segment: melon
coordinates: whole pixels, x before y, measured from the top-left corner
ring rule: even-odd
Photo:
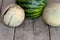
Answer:
[[[16,0],[16,3],[22,7],[25,11],[26,17],[32,18],[36,18],[42,15],[42,13],[44,9],[47,4],[47,0]]]
[[[60,3],[50,3],[52,4],[48,4],[48,5],[45,9],[43,14],[43,18],[46,23],[51,26],[55,27],[60,26]]]
[[[23,9],[19,6],[15,4],[12,4],[7,7],[6,8],[3,12],[2,15],[2,19],[4,23],[4,24],[8,25],[9,28],[9,26],[12,27],[17,27],[22,24],[25,18],[25,13]]]

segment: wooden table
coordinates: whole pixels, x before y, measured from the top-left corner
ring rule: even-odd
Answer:
[[[60,27],[57,28],[52,28],[52,27],[50,27],[44,23],[41,17],[33,20],[32,19],[25,19],[24,23],[19,27],[18,28],[10,28],[8,26],[6,26],[0,21],[0,40],[60,40]],[[8,5],[13,4],[15,3],[15,0],[0,0],[0,13],[2,13],[4,10]],[[59,4],[60,0],[48,0],[48,3],[51,3],[51,2],[58,2]],[[1,15],[1,14],[0,14]]]

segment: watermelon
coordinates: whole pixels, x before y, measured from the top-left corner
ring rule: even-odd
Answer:
[[[47,0],[16,0],[16,4],[20,5],[25,11],[26,15],[26,17],[32,18],[36,18],[42,15],[43,11],[47,4]]]

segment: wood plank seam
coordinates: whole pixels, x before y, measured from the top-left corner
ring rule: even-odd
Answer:
[[[16,28],[14,30],[13,40],[15,40],[15,38]]]
[[[51,40],[51,37],[50,28],[48,24],[49,35],[49,40]]]
[[[49,35],[49,40],[51,40],[51,35],[50,30],[50,26],[44,22],[48,27]],[[43,19],[43,21],[44,21],[44,20]]]

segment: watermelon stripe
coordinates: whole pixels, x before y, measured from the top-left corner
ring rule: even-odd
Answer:
[[[41,14],[39,13],[38,15],[30,16],[26,16],[30,18],[35,18],[40,17],[42,13]]]
[[[45,6],[45,4],[44,3],[40,1],[41,5]]]
[[[28,10],[29,9],[40,9],[45,7],[43,6],[36,6],[38,7],[30,8],[26,8],[26,7],[24,8]]]
[[[32,19],[42,16],[40,15],[40,14],[33,17],[30,18],[34,18]]]
[[[18,2],[16,3],[23,4],[33,4],[30,2]]]
[[[42,2],[46,5],[49,3],[47,1],[49,0],[45,0]]]
[[[18,2],[32,2],[32,0],[15,0]],[[36,0],[34,0],[34,1],[35,1]]]
[[[40,14],[42,12],[35,12],[37,13],[32,14],[34,13],[28,15],[28,14],[25,15],[30,16],[35,16]]]
[[[22,7],[25,11],[27,17],[34,18],[36,18],[42,15],[44,9],[47,4],[47,0],[16,0],[16,3]]]
[[[21,4],[32,5],[42,5],[40,3],[36,3],[26,2],[18,2],[16,3]]]
[[[32,13],[33,13],[41,11],[43,9],[28,9],[30,10],[24,10],[29,13],[27,14]]]
[[[40,6],[34,5],[30,5],[22,4],[24,5],[16,3],[21,6],[25,9],[36,9],[43,8],[45,6]]]
[[[40,1],[39,3],[35,2],[21,2],[17,1],[18,4],[24,4],[35,5],[46,5],[44,3]]]

